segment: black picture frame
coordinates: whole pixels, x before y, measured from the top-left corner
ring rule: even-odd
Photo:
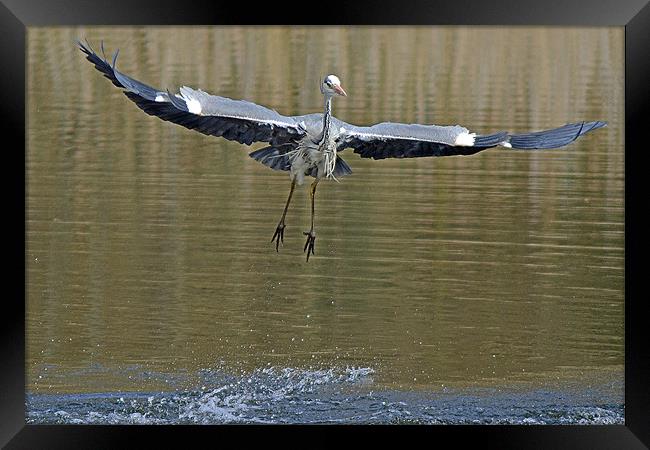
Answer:
[[[204,437],[221,446],[224,438],[237,434],[238,445],[244,445],[259,434],[289,433],[295,442],[309,432],[316,432],[323,437],[318,444],[365,443],[369,437],[402,439],[404,431],[422,434],[429,446],[451,439],[454,446],[473,445],[491,448],[590,448],[646,448],[650,443],[650,367],[647,348],[648,337],[641,281],[646,219],[643,213],[645,195],[642,171],[645,167],[644,154],[648,153],[644,120],[647,116],[650,91],[650,6],[646,0],[580,0],[520,1],[492,0],[398,1],[394,0],[345,2],[271,2],[251,4],[218,1],[176,2],[170,0],[91,2],[79,0],[3,0],[0,4],[0,108],[4,128],[4,155],[11,158],[4,168],[5,193],[10,193],[5,214],[22,234],[22,243],[6,234],[4,255],[8,267],[18,267],[16,261],[25,260],[25,171],[18,168],[25,160],[26,26],[115,25],[298,24],[437,25],[524,25],[625,26],[625,422],[624,426],[471,426],[329,427],[191,426],[50,426],[25,424],[25,295],[28,284],[25,265],[12,276],[3,306],[2,349],[3,370],[0,391],[0,444],[9,448],[129,448],[142,444],[153,447],[168,444],[172,436],[188,444]]]

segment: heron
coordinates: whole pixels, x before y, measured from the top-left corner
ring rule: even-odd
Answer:
[[[175,95],[168,90],[157,89],[124,74],[115,68],[119,49],[114,53],[111,64],[107,60],[102,40],[100,57],[88,42],[78,41],[78,46],[92,64],[145,113],[207,135],[221,137],[247,145],[262,141],[268,145],[248,154],[255,160],[274,170],[289,172],[290,186],[287,200],[271,240],[277,252],[284,244],[285,220],[296,184],[303,185],[306,177],[313,178],[309,190],[311,209],[310,229],[304,232],[306,240],[303,250],[308,263],[310,255],[314,255],[316,235],[314,226],[316,188],[321,180],[337,180],[352,173],[350,166],[338,154],[349,147],[363,158],[381,159],[392,158],[436,157],[460,155],[469,156],[490,148],[499,147],[522,150],[551,149],[566,146],[587,132],[606,126],[605,121],[586,121],[571,123],[552,129],[518,134],[502,131],[486,134],[479,134],[459,125],[446,126],[384,122],[368,126],[357,126],[338,119],[332,115],[332,99],[347,96],[337,75],[331,74],[323,78],[320,87],[324,102],[323,112],[296,116],[284,116],[272,109],[244,100],[236,100],[212,94],[183,85]]]

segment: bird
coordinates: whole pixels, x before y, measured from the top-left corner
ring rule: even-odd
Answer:
[[[311,205],[310,229],[305,231],[306,241],[303,249],[308,263],[310,255],[314,255],[316,235],[314,226],[316,188],[321,180],[335,180],[351,174],[352,170],[338,153],[350,148],[362,157],[375,159],[396,158],[434,157],[461,155],[468,156],[490,148],[499,147],[522,150],[552,149],[566,146],[584,134],[607,125],[604,121],[586,121],[571,123],[552,129],[518,134],[502,131],[486,134],[479,134],[459,125],[446,126],[384,122],[368,126],[359,126],[347,123],[332,115],[332,102],[335,97],[348,97],[339,78],[333,74],[325,76],[320,84],[324,102],[323,112],[296,116],[285,116],[272,109],[244,100],[236,100],[211,94],[183,85],[176,94],[152,87],[118,71],[116,65],[119,49],[115,51],[111,64],[107,60],[102,40],[100,57],[86,39],[85,44],[77,40],[79,48],[91,63],[145,113],[207,135],[221,137],[247,145],[262,141],[268,145],[248,154],[255,160],[274,170],[289,172],[290,188],[285,206],[271,240],[277,252],[284,244],[285,220],[296,184],[303,185],[306,177],[313,178],[309,190]]]

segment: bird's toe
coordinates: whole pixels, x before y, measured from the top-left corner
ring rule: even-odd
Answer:
[[[277,226],[271,241],[276,243],[276,252],[278,252],[280,243],[284,244],[283,243],[285,224],[282,223]]]
[[[315,240],[316,236],[315,231],[311,230],[303,233],[307,236],[307,239],[304,247],[303,252],[306,252],[306,259],[308,262],[310,254],[314,255]]]

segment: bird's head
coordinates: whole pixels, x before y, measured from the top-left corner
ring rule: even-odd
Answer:
[[[324,79],[321,86],[321,92],[326,95],[332,96],[336,95],[347,96],[346,92],[345,92],[341,86],[341,83],[339,79],[336,75],[327,75]]]

